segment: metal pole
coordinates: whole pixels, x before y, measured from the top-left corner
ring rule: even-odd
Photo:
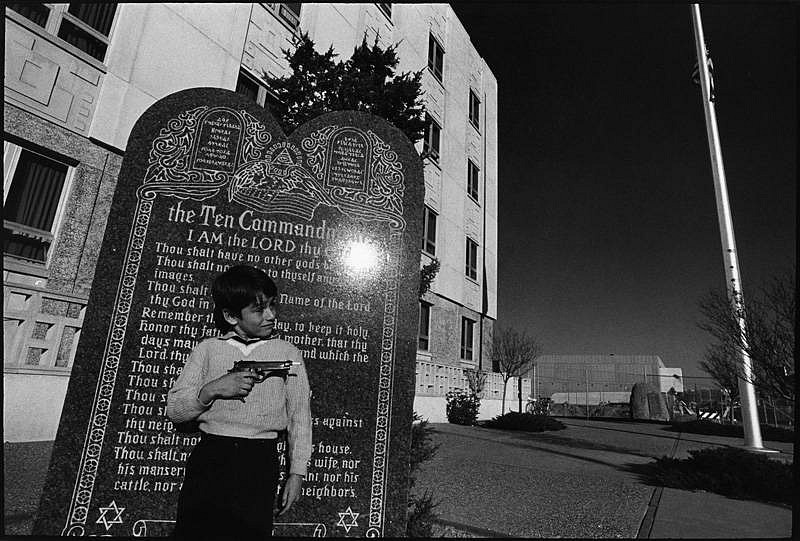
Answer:
[[[695,40],[697,58],[710,152],[716,199],[729,299],[739,314],[742,306],[742,290],[730,207],[727,190],[714,104],[710,96],[710,78],[706,47],[698,4],[691,4],[691,9]],[[744,429],[744,448],[755,451],[777,452],[763,447],[756,407],[755,391],[752,382],[752,361],[743,349],[740,353],[742,377],[738,381],[742,411],[742,421]],[[740,315],[739,320],[740,332],[745,333],[745,320]]]
[[[585,377],[586,381],[585,386],[585,396],[586,416],[587,421],[589,418],[589,411],[588,390],[589,384],[588,371],[588,367],[586,367],[585,370]]]

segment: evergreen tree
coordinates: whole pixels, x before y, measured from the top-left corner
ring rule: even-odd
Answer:
[[[288,134],[307,121],[327,112],[342,110],[358,110],[381,116],[406,134],[413,143],[423,138],[426,125],[422,101],[421,81],[422,71],[396,74],[396,68],[399,61],[395,45],[384,49],[379,46],[377,38],[372,46],[367,45],[366,36],[347,61],[335,61],[337,55],[331,46],[325,53],[316,52],[313,41],[306,34],[302,34],[294,40],[294,51],[283,50],[292,72],[290,76],[278,77],[263,76],[266,83],[278,98],[279,102],[270,104],[270,110],[284,130]]]

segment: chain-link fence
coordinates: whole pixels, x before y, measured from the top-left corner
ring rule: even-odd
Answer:
[[[630,399],[633,386],[638,383],[646,383],[650,389],[664,394],[670,411],[670,418],[676,420],[704,419],[721,423],[741,423],[741,407],[738,399],[731,400],[729,395],[716,384],[714,379],[708,376],[685,376],[673,373],[669,369],[644,367],[617,367],[610,369],[608,365],[586,365],[578,366],[562,366],[555,370],[539,369],[532,379],[532,386],[527,408],[530,411],[549,411],[551,415],[566,416],[624,418],[631,418]],[[785,428],[794,428],[794,403],[781,398],[760,393],[757,397],[757,410],[761,424]]]

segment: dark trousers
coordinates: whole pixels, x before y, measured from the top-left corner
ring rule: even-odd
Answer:
[[[276,448],[277,440],[234,438],[204,434],[188,459],[185,479],[179,497],[174,538],[180,540],[230,539],[241,540],[259,539],[271,536],[273,525],[273,509],[279,474]]]

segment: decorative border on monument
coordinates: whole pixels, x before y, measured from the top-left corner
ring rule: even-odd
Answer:
[[[390,233],[390,247],[388,264],[387,289],[385,296],[384,316],[382,338],[375,439],[373,457],[372,496],[370,502],[369,527],[366,533],[366,537],[383,537],[383,532],[386,501],[385,497],[388,467],[388,447],[391,428],[391,411],[395,350],[395,329],[397,321],[397,291],[399,279],[399,261],[402,250],[402,237],[401,230],[393,229]]]
[[[99,465],[122,348],[154,200],[158,193],[163,192],[179,199],[203,200],[215,195],[234,179],[234,172],[194,170],[187,161],[196,159],[196,145],[190,144],[203,118],[220,111],[236,115],[245,127],[244,150],[240,158],[245,162],[272,159],[272,149],[267,149],[271,136],[256,119],[244,111],[202,106],[179,114],[178,118],[169,120],[153,144],[143,185],[137,190],[137,206],[125,256],[122,275],[120,279],[91,413],[91,426],[87,432],[66,524],[62,532],[63,536],[83,536]],[[385,221],[390,223],[387,287],[385,299],[372,481],[368,537],[383,536],[388,462],[388,442],[390,433],[398,285],[402,238],[406,223],[402,216],[403,176],[397,154],[372,131],[367,131],[372,157],[371,169],[381,185],[379,195],[375,192],[363,201],[356,194],[340,190],[332,204],[346,215],[372,221]],[[316,132],[300,144],[307,152],[327,146],[332,136],[347,130],[333,126]],[[171,521],[156,519],[137,519],[132,535],[142,535],[147,522],[159,523]],[[327,155],[309,163],[319,180]],[[301,173],[314,178],[300,166]]]
[[[133,227],[131,231],[125,257],[125,262],[116,297],[108,336],[91,415],[91,427],[86,436],[77,479],[68,514],[68,521],[61,534],[67,536],[83,536],[87,518],[105,435],[123,342],[144,244],[156,191],[140,189]]]

